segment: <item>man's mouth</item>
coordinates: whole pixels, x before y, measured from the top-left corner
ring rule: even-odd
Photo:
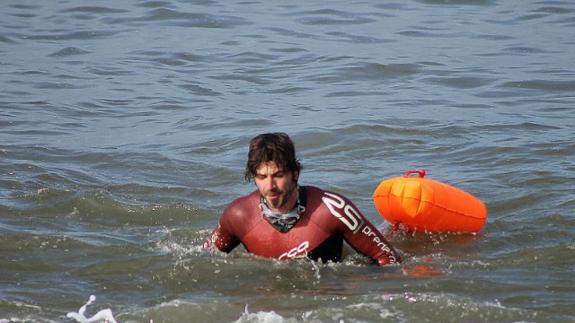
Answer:
[[[280,196],[280,194],[276,193],[272,193],[274,194],[269,194],[268,193],[267,198],[271,200],[275,200],[279,198]]]
[[[267,194],[267,196],[271,198],[280,196],[282,193],[283,192],[275,191],[269,191]]]

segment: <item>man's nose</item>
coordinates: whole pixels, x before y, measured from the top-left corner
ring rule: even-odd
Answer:
[[[268,190],[272,190],[272,189],[276,188],[277,184],[274,178],[273,177],[269,177],[266,182],[266,186]]]

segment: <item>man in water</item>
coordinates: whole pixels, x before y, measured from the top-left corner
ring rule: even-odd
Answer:
[[[246,181],[254,181],[257,188],[254,192],[235,200],[226,207],[216,228],[209,239],[203,244],[205,248],[216,248],[224,252],[230,252],[242,242],[247,251],[260,256],[281,259],[289,259],[306,256],[314,260],[329,261],[341,261],[344,240],[359,253],[364,255],[381,265],[391,264],[400,262],[400,256],[377,229],[370,223],[348,199],[338,194],[310,186],[298,186],[298,180],[302,166],[296,158],[294,144],[286,133],[266,133],[254,137],[250,142],[245,174]]]

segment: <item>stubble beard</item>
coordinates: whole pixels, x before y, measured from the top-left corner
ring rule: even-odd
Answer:
[[[297,187],[297,184],[294,182],[284,191],[277,189],[272,190],[267,192],[264,196],[267,204],[270,208],[278,210],[284,210],[288,206],[290,210],[292,208],[287,205],[290,200],[290,198],[293,194]],[[279,194],[278,198],[271,201],[267,198],[267,193]],[[284,211],[289,211],[288,209]]]

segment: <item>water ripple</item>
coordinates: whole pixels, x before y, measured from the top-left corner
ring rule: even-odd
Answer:
[[[18,36],[22,39],[36,40],[57,41],[84,40],[90,39],[94,39],[107,38],[121,33],[121,31],[112,31],[90,30],[85,31],[63,32],[54,31],[54,32],[48,34],[44,33],[44,34],[39,33],[31,34],[25,34]]]
[[[160,8],[150,11],[146,16],[136,17],[112,18],[106,18],[105,21],[110,24],[135,25],[141,25],[149,22],[158,21],[165,25],[184,27],[205,28],[232,28],[250,24],[246,19],[239,17],[224,15],[216,15],[205,13],[194,13],[186,12],[164,8]]]
[[[522,89],[533,90],[537,90],[547,92],[575,92],[575,81],[564,81],[542,80],[527,80],[523,81],[516,81],[506,82],[500,85],[502,87],[517,88]]]
[[[106,7],[96,6],[77,6],[79,7],[68,8],[60,11],[65,13],[70,12],[91,13],[97,14],[100,15],[105,14],[124,13],[128,12],[128,10],[122,9],[118,9]]]
[[[291,13],[292,15],[301,16],[305,16],[297,19],[298,21],[305,25],[348,25],[365,24],[370,23],[376,20],[372,18],[363,17],[363,14],[353,14],[330,9],[322,9],[306,12]]]
[[[49,55],[47,56],[54,57],[65,57],[78,55],[82,55],[90,53],[90,51],[83,50],[79,48],[73,47],[67,47],[60,50]]]

